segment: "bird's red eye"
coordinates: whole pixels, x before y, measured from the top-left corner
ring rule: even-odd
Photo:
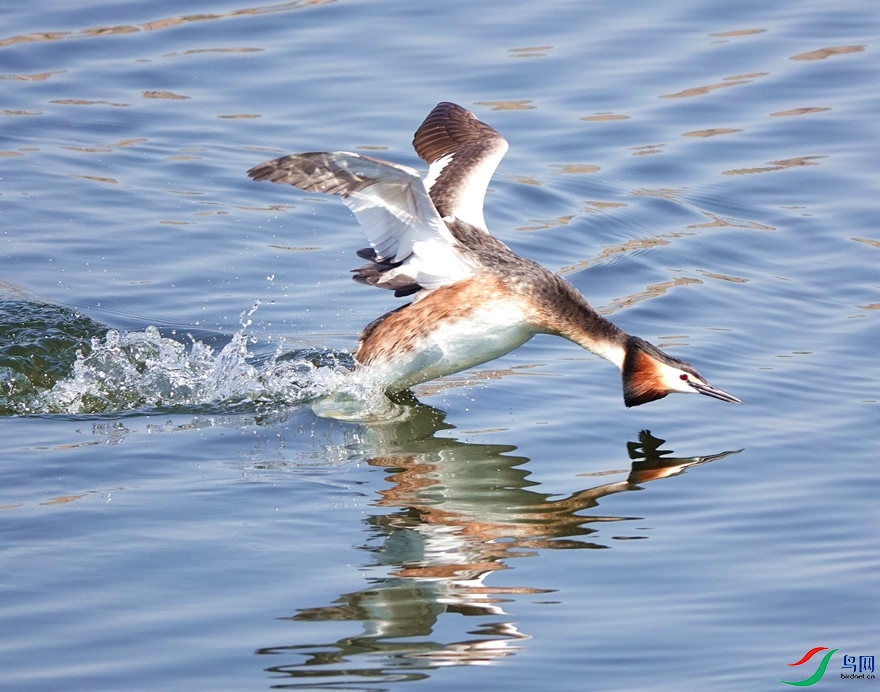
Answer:
[[[689,378],[687,374],[681,374],[679,378],[683,381],[688,381]]]

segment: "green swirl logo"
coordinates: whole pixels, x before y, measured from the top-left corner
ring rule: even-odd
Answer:
[[[832,656],[839,649],[832,649],[826,653],[813,674],[805,679],[800,681],[789,681],[779,680],[785,684],[795,686],[811,686],[820,680],[825,673],[829,662]],[[813,656],[822,651],[826,651],[828,647],[815,647],[807,652],[800,660],[787,666],[799,666],[804,664],[810,660]]]

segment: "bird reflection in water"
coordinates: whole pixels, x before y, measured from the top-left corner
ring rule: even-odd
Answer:
[[[630,468],[587,475],[593,477],[628,473],[624,480],[593,486],[564,497],[540,492],[524,467],[529,458],[513,455],[514,446],[467,443],[434,434],[450,426],[443,422],[444,412],[414,402],[412,415],[402,423],[370,429],[371,445],[383,452],[367,460],[370,465],[387,469],[390,486],[379,493],[375,506],[381,509],[365,520],[372,536],[363,548],[371,555],[365,571],[382,573],[366,589],[341,595],[333,604],[302,609],[288,619],[294,622],[361,622],[362,634],[331,641],[266,647],[256,653],[281,659],[266,669],[275,679],[275,688],[318,687],[375,690],[375,683],[425,679],[437,668],[452,665],[487,664],[515,654],[529,635],[519,630],[504,607],[519,596],[548,594],[552,589],[490,586],[484,583],[493,572],[509,568],[509,559],[534,556],[539,549],[597,549],[610,547],[597,540],[598,524],[639,519],[590,513],[608,495],[640,488],[641,484],[682,473],[689,468],[721,459],[742,450],[679,458],[660,448],[664,441],[643,430],[636,441],[627,443]],[[445,642],[436,633],[443,615],[453,613],[471,617],[466,635]],[[444,630],[457,622],[443,621]]]

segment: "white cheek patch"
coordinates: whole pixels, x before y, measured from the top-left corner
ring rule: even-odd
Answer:
[[[681,393],[697,393],[695,389],[688,383],[692,380],[697,381],[693,376],[678,369],[663,363],[658,364],[663,383],[668,390]],[[686,379],[682,379],[682,375],[686,375]]]

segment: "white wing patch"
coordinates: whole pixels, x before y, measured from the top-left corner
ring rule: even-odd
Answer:
[[[428,172],[423,182],[426,189],[429,193],[432,187],[441,173],[448,163],[452,161],[454,154],[449,154],[437,159],[432,163],[430,164]]]
[[[401,264],[384,272],[376,285],[399,283],[405,279],[426,289],[432,290],[473,275],[477,262],[452,235],[438,213],[418,173],[411,168],[348,152],[317,152],[283,157],[254,167],[248,174],[255,179],[290,184],[308,191],[329,193],[339,196],[355,215],[376,254],[374,262]]]
[[[508,149],[508,144],[503,137],[467,110],[453,103],[443,102],[436,106],[415,133],[413,143],[417,154],[431,166],[424,184],[440,214],[445,218],[452,217],[488,232],[483,213],[484,197],[492,175]]]
[[[356,216],[379,259],[397,262],[402,261],[412,253],[414,244],[420,240],[439,238],[451,245],[456,242],[437,212],[418,173],[407,167],[368,159],[365,166],[362,156],[344,152],[331,153],[335,164],[342,164],[364,182],[341,194],[342,200]]]
[[[456,204],[452,211],[452,215],[460,220],[482,229],[488,232],[483,212],[485,196],[490,181],[499,163],[508,149],[507,143],[503,141],[503,147],[499,146],[491,155],[481,159],[477,164],[462,170],[462,176],[456,183],[459,187],[459,191],[456,197]],[[448,157],[451,164],[455,157],[455,153]]]

